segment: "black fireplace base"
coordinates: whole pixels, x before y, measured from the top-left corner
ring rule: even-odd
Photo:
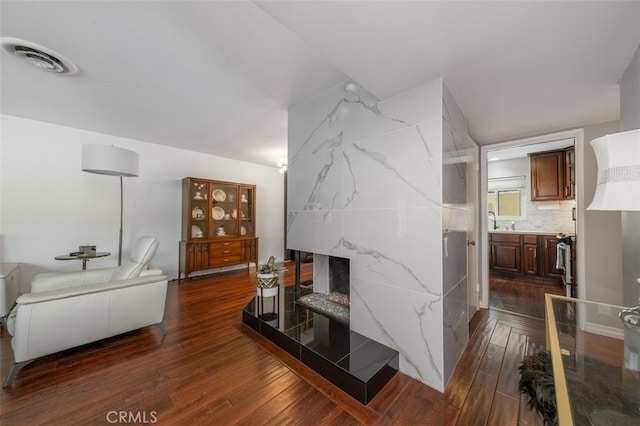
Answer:
[[[399,357],[398,352],[349,329],[349,326],[337,320],[305,308],[295,303],[294,287],[281,288],[280,303],[279,309],[271,309],[278,314],[266,316],[263,312],[258,316],[259,304],[255,297],[243,310],[243,323],[250,327],[286,351],[361,403],[367,405],[374,397],[397,372],[399,367]]]

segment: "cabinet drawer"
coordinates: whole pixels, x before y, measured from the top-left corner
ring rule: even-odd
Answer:
[[[230,241],[214,242],[210,243],[210,247],[212,248],[227,247],[240,247],[241,243],[240,241],[236,240],[232,241]]]
[[[235,255],[233,256],[229,256],[211,257],[209,263],[211,268],[212,267],[216,267],[228,265],[236,264],[241,262],[241,256],[239,255]]]
[[[520,243],[520,239],[521,235],[519,234],[508,234],[492,233],[491,236],[491,241],[496,242],[497,242]]]
[[[537,235],[523,235],[523,242],[526,244],[537,244]]]
[[[235,242],[233,246],[223,246],[211,244],[209,251],[210,257],[235,256],[240,256],[241,252],[241,248],[239,244],[236,247]]]

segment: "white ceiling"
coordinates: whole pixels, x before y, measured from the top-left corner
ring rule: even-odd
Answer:
[[[619,115],[618,81],[640,43],[640,2],[484,2],[327,2],[323,1],[289,2],[203,1],[11,2],[0,2],[0,35],[20,38],[46,46],[73,60],[81,71],[74,76],[60,76],[32,68],[2,52],[0,57],[2,113],[269,165],[287,156],[287,109],[351,77],[382,100],[442,76],[468,118],[470,134],[478,143],[484,144],[617,119]]]

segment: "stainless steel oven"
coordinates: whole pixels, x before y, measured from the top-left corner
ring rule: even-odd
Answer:
[[[559,234],[555,237],[558,239],[556,261],[556,268],[562,272],[562,279],[566,292],[566,296],[571,297],[575,297],[575,289],[573,273],[573,263],[574,255],[573,251],[575,248],[575,237],[564,235],[566,234]]]

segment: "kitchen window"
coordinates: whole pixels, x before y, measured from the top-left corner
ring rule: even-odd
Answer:
[[[497,218],[506,219],[524,219],[522,204],[521,190],[497,190],[488,193],[488,209],[496,214]]]
[[[525,195],[523,192],[525,186],[526,180],[524,176],[515,176],[506,178],[489,179],[489,191],[487,195],[487,202],[488,210],[495,213],[496,219],[509,220],[525,219]]]

